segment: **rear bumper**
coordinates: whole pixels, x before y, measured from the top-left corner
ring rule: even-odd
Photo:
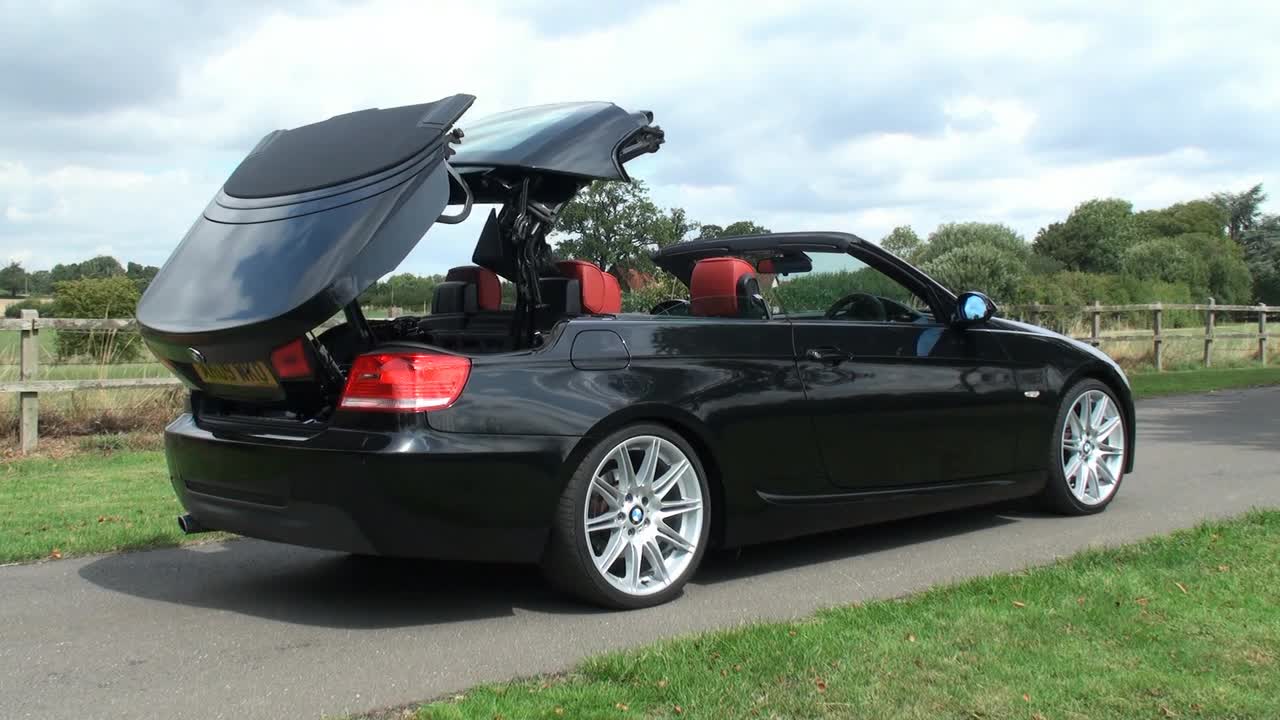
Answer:
[[[579,438],[563,436],[505,436],[449,434],[416,429],[410,432],[374,432],[330,429],[303,440],[272,436],[211,433],[185,414],[166,428],[165,443],[172,484],[183,506],[205,526],[257,538],[298,545],[364,554],[494,561],[534,561],[540,557],[563,483],[561,467]]]

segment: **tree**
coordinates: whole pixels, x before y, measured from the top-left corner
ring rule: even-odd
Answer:
[[[51,272],[51,281],[55,283],[86,278],[102,278],[126,275],[126,271],[114,257],[108,256],[98,256],[79,263],[61,264],[55,265]]]
[[[1242,304],[1251,301],[1253,280],[1241,246],[1220,234],[1188,233],[1175,238],[1187,252],[1197,254],[1208,270],[1208,286],[1199,293],[1208,293],[1221,303]]]
[[[1017,232],[1002,224],[968,222],[941,224],[912,254],[911,260],[936,279],[956,291],[981,290],[1001,300],[1014,300],[1027,272],[1027,260],[1030,254],[1027,244]]]
[[[715,224],[701,224],[700,229],[699,239],[729,237],[769,233],[769,229],[749,220],[740,220],[723,227]]]
[[[436,285],[444,281],[442,275],[420,276],[410,273],[401,273],[392,276],[385,281],[374,283],[358,298],[362,305],[373,307],[398,307],[414,309],[429,308],[433,298]]]
[[[28,278],[29,284],[28,289],[30,294],[35,295],[50,295],[53,291],[53,283],[50,271],[44,270],[41,270],[29,273]]]
[[[105,278],[89,278],[60,282],[55,285],[54,311],[57,316],[75,318],[133,318],[140,294],[135,283],[127,277],[117,276]],[[88,356],[101,363],[135,359],[141,354],[141,343],[136,334],[110,331],[89,331],[81,332],[63,331],[58,333],[56,351],[60,359],[78,356]]]
[[[79,264],[79,273],[81,278],[107,278],[125,275],[126,271],[114,257],[108,256],[97,256]]]
[[[666,215],[659,216],[655,225],[653,241],[660,248],[683,241],[692,233],[700,229],[700,224],[688,218],[686,211],[682,208],[670,208]]]
[[[1180,241],[1169,237],[1157,237],[1137,243],[1126,250],[1122,262],[1122,271],[1134,277],[1156,279],[1166,282],[1182,283],[1193,289],[1207,289],[1209,285],[1209,269],[1203,259],[1188,251]]]
[[[923,244],[921,239],[909,225],[897,226],[881,240],[880,244],[882,248],[902,258],[910,260]]]
[[[1173,237],[1189,233],[1202,233],[1212,235],[1222,235],[1227,222],[1225,213],[1217,204],[1208,200],[1196,200],[1191,202],[1178,203],[1163,209],[1143,211],[1135,214],[1134,221],[1144,234],[1156,237]]]
[[[1240,244],[1248,232],[1256,227],[1261,216],[1261,205],[1268,198],[1260,183],[1247,190],[1239,193],[1215,193],[1210,200],[1221,210],[1225,217],[1228,237]]]
[[[671,241],[677,229],[674,216],[665,216],[650,199],[645,185],[638,180],[631,183],[594,182],[560,210],[555,233],[561,236],[557,248],[559,256],[588,260],[604,268],[616,266],[641,269],[652,267],[647,253],[658,245],[658,238]],[[680,223],[687,222],[681,210]]]
[[[126,276],[135,282],[138,287],[140,292],[144,292],[159,271],[159,268],[155,266],[147,266],[132,262],[128,262],[126,268]]]
[[[1020,262],[1025,263],[1029,250],[1026,242],[1017,232],[1002,224],[973,222],[947,223],[938,226],[925,243],[912,258],[915,262],[922,263],[939,257],[953,250],[974,245],[987,245],[998,249],[1010,255]]]
[[[1026,263],[1015,254],[994,245],[983,243],[974,243],[953,248],[922,263],[921,268],[928,274],[954,291],[980,290],[997,299],[1006,301],[1017,298],[1026,272]]]
[[[0,291],[12,298],[25,293],[28,275],[19,262],[14,261],[0,271]]]
[[[1280,304],[1280,216],[1270,215],[1260,220],[1253,229],[1246,232],[1243,237],[1243,246],[1244,256],[1253,278],[1253,293],[1256,300],[1268,304]]]
[[[1055,259],[1068,269],[1098,273],[1113,273],[1118,270],[1124,250],[1145,237],[1134,218],[1131,202],[1112,198],[1090,200],[1078,205],[1064,222],[1052,224],[1040,230],[1033,243],[1035,253]]]

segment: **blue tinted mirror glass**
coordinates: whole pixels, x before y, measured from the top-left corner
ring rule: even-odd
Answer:
[[[972,321],[979,321],[985,318],[987,311],[987,303],[980,297],[976,295],[969,295],[964,298],[962,308],[962,312],[964,319]]]

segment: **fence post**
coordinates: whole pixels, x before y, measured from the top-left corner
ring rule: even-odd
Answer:
[[[1267,340],[1266,319],[1267,307],[1264,303],[1259,305],[1259,320],[1258,324],[1259,338],[1258,342],[1259,348],[1259,357],[1262,365],[1266,367],[1267,361]]]
[[[1039,304],[1034,304],[1030,306],[1029,313],[1029,320],[1030,324],[1040,326],[1040,308]]]
[[[20,351],[20,370],[19,379],[23,381],[35,380],[39,361],[38,310],[32,309],[22,309],[21,314],[23,325],[21,330]],[[38,393],[33,391],[21,391],[19,401],[19,430],[21,451],[25,454],[34,451],[38,444]]]
[[[1092,316],[1091,321],[1091,336],[1090,343],[1095,347],[1100,347],[1100,301],[1095,300],[1091,312]]]
[[[1208,298],[1208,308],[1206,313],[1206,317],[1204,347],[1204,366],[1207,368],[1212,366],[1212,346],[1214,341],[1215,311],[1214,307],[1216,303],[1214,297]]]
[[[1163,314],[1162,303],[1156,303],[1153,312],[1153,358],[1155,369],[1158,372],[1163,370],[1163,340],[1162,336]]]

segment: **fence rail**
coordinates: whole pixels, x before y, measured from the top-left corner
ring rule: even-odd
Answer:
[[[1204,343],[1203,363],[1207,367],[1212,366],[1212,349],[1215,341],[1225,339],[1257,339],[1259,363],[1267,365],[1267,341],[1280,336],[1268,333],[1267,315],[1280,315],[1280,306],[1254,305],[1218,305],[1211,297],[1207,304],[1177,304],[1155,303],[1146,304],[1069,306],[1032,304],[1007,306],[1006,311],[1039,325],[1042,315],[1067,312],[1089,317],[1090,334],[1074,338],[1098,346],[1111,341],[1148,341],[1152,343],[1154,368],[1159,372],[1164,370],[1164,344],[1170,340],[1198,340]],[[126,332],[136,330],[136,322],[128,319],[90,319],[40,318],[37,310],[23,309],[21,319],[0,319],[0,331],[17,331],[21,332],[19,381],[0,381],[0,393],[17,393],[19,397],[19,433],[22,452],[30,452],[38,446],[39,393],[128,388],[160,388],[182,385],[176,377],[66,380],[36,380],[39,357],[39,330],[46,329],[77,331],[95,331]],[[1100,329],[1103,314],[1150,312],[1152,332],[1104,335]],[[1164,315],[1165,311],[1192,311],[1205,313],[1203,335],[1169,334],[1164,331]],[[1215,329],[1217,314],[1223,312],[1257,314],[1258,332],[1219,332]],[[321,327],[336,325],[341,321],[331,319]]]

